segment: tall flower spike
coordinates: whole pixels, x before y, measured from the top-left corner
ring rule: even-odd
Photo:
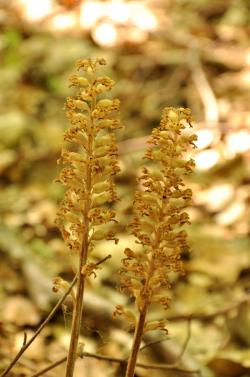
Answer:
[[[145,167],[139,179],[142,189],[135,194],[134,207],[134,217],[131,225],[132,233],[136,238],[136,242],[142,245],[141,253],[137,253],[127,247],[121,271],[121,286],[135,300],[135,304],[138,314],[138,318],[134,317],[135,335],[125,377],[134,377],[134,370],[142,336],[145,332],[157,329],[165,329],[166,324],[164,320],[147,322],[146,317],[151,304],[158,303],[168,309],[169,299],[163,289],[170,287],[169,275],[170,271],[182,271],[182,265],[180,259],[181,252],[188,249],[186,231],[180,228],[185,224],[189,224],[189,215],[183,210],[191,204],[192,193],[191,189],[185,187],[183,178],[192,172],[195,162],[191,159],[185,159],[185,153],[190,146],[196,146],[192,143],[197,139],[195,135],[187,136],[182,133],[188,124],[192,128],[190,109],[168,107],[164,109],[159,127],[154,129],[149,140],[150,145],[146,152],[145,157],[150,163],[150,167]],[[116,309],[115,315],[124,315],[125,319],[129,317],[132,318],[132,314],[119,305]]]
[[[74,75],[70,77],[71,85],[77,89],[75,96],[68,98],[66,104],[66,115],[72,126],[65,132],[64,139],[68,146],[63,148],[59,162],[65,166],[60,172],[59,181],[67,188],[58,212],[56,222],[61,232],[68,249],[79,256],[77,291],[72,323],[71,337],[66,370],[66,377],[73,377],[83,306],[84,280],[87,274],[93,274],[93,263],[88,263],[89,255],[93,249],[95,242],[105,239],[117,241],[111,226],[115,220],[115,212],[110,209],[110,204],[116,200],[116,194],[113,176],[119,171],[117,153],[117,148],[113,131],[121,127],[117,112],[119,108],[119,99],[105,99],[105,94],[111,90],[115,82],[106,76],[97,76],[97,69],[106,63],[104,59],[91,60],[84,59],[76,63],[77,68],[84,71],[84,76]]]

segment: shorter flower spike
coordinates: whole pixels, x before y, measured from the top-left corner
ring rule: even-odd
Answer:
[[[136,327],[133,345],[127,368],[126,377],[133,377],[134,369],[141,338],[144,332],[159,329],[166,331],[165,320],[146,321],[146,317],[151,304],[161,304],[165,309],[169,307],[170,300],[167,296],[166,290],[171,287],[169,276],[171,272],[182,272],[183,270],[180,258],[183,251],[189,250],[186,231],[182,229],[183,225],[190,224],[188,213],[184,211],[192,202],[192,190],[185,187],[184,178],[191,173],[194,167],[194,160],[185,158],[186,153],[190,147],[195,147],[194,142],[198,138],[194,135],[189,136],[184,132],[186,127],[192,127],[192,121],[190,109],[168,107],[163,110],[159,128],[154,128],[148,142],[149,146],[145,154],[145,159],[149,162],[148,166],[143,168],[139,181],[142,190],[135,192],[134,209],[134,215],[131,227],[131,231],[142,248],[139,253],[127,248],[120,273],[121,279],[121,287],[134,299],[136,308],[139,315]],[[116,311],[116,316],[120,314],[126,319],[125,308],[119,307]]]

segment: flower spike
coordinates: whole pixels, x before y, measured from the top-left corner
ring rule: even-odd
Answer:
[[[59,175],[59,181],[66,187],[66,191],[57,214],[56,224],[59,228],[68,249],[79,256],[77,293],[73,316],[71,337],[66,370],[66,377],[73,377],[83,306],[84,280],[86,276],[95,275],[96,264],[88,262],[95,243],[103,239],[117,241],[112,225],[116,222],[114,211],[110,209],[110,204],[114,202],[117,198],[114,180],[114,176],[119,172],[118,159],[118,154],[114,131],[122,126],[118,117],[119,100],[106,98],[106,94],[113,88],[115,82],[108,77],[97,75],[99,68],[107,63],[102,59],[85,59],[77,61],[76,66],[78,71],[82,70],[84,75],[74,75],[70,76],[71,87],[76,87],[76,94],[68,98],[65,106],[66,110],[66,116],[71,124],[70,128],[65,132],[64,139],[67,144],[62,150],[61,156],[58,162],[64,166]]]

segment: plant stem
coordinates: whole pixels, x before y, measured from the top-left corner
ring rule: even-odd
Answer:
[[[81,325],[81,321],[83,308],[84,282],[85,278],[81,273],[82,268],[86,262],[87,256],[87,251],[84,246],[82,249],[81,255],[79,259],[78,274],[78,279],[76,299],[73,315],[71,334],[70,344],[68,354],[66,370],[66,377],[73,377],[75,362],[77,355],[77,349],[79,336]]]
[[[151,303],[146,299],[140,311],[139,319],[135,330],[133,343],[130,355],[127,366],[126,373],[125,377],[134,377],[135,368],[138,354],[140,347],[142,336],[148,308]],[[147,278],[145,283],[144,290],[144,299],[145,297],[145,292],[147,292],[148,287],[150,283],[150,279],[154,271],[154,257],[155,259],[154,252],[151,258],[150,266]],[[157,229],[155,231],[155,242],[153,246],[152,250],[156,250],[158,246],[159,242],[159,233]],[[162,215],[162,210],[160,213],[160,218]]]
[[[88,243],[88,227],[89,229],[87,215],[85,215],[86,223],[84,238],[82,245],[81,253],[79,259],[78,271],[77,275],[78,275],[76,299],[76,302],[74,307],[72,324],[70,344],[68,353],[66,369],[66,377],[73,377],[76,358],[77,356],[77,349],[79,336],[81,327],[81,323],[83,310],[83,301],[85,282],[85,276],[81,273],[83,266],[87,263]],[[85,214],[87,214],[89,209],[89,204],[86,203],[85,210]],[[90,173],[88,170],[87,174],[89,177]],[[87,180],[90,182],[90,179]]]
[[[134,337],[132,348],[128,362],[125,377],[133,377],[134,375],[136,365],[137,357],[139,350],[143,333],[143,330],[145,322],[147,311],[147,309],[148,305],[144,305],[140,313],[139,320],[138,320],[135,332]]]
[[[76,299],[76,302],[74,307],[70,342],[67,360],[66,371],[65,377],[73,377],[75,364],[77,353],[78,341],[81,328],[81,323],[83,311],[83,301],[85,282],[85,277],[82,273],[83,266],[87,263],[88,251],[88,245],[89,223],[88,214],[90,207],[90,203],[91,183],[91,166],[87,166],[86,177],[86,190],[87,196],[83,213],[83,215],[85,226],[83,237],[81,252],[79,258],[78,271],[77,275],[78,275]],[[92,156],[93,150],[93,138],[91,134],[89,134],[87,151],[89,156]],[[91,110],[93,110],[95,103],[92,103],[92,107]],[[91,124],[93,127],[93,121],[91,117]]]

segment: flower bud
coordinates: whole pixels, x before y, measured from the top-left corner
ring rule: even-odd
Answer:
[[[91,236],[91,240],[96,240],[94,241],[105,239],[107,235],[110,232],[106,230],[107,231],[103,230],[98,230],[94,232]]]
[[[165,325],[165,321],[161,320],[163,321],[153,321],[147,322],[145,326],[144,327],[144,333],[155,330],[164,329]]]
[[[110,194],[109,192],[105,192],[99,195],[94,195],[92,201],[92,208],[103,205],[104,204],[110,201]]]
[[[112,106],[113,104],[113,100],[105,99],[101,99],[103,100],[99,100],[97,105],[102,108],[106,108]]]
[[[94,185],[93,189],[93,193],[98,193],[98,194],[103,192],[109,189],[109,185],[110,186],[109,182],[105,181],[103,182],[98,182],[98,183]]]
[[[85,102],[81,100],[76,100],[75,99],[74,104],[76,108],[76,109],[89,111],[90,110],[88,104]]]
[[[169,110],[168,113],[168,117],[172,122],[177,123],[179,119],[178,113],[177,112],[173,110]]]
[[[86,78],[75,75],[71,75],[73,76],[69,76],[71,77],[69,78],[72,83],[72,85],[76,86],[85,87],[89,86],[89,82]]]
[[[107,89],[106,86],[102,85],[103,84],[98,84],[95,89],[95,92],[98,94],[104,93]]]
[[[110,147],[108,146],[104,146],[97,148],[95,151],[95,156],[98,157],[103,157],[107,154],[110,149]]]

